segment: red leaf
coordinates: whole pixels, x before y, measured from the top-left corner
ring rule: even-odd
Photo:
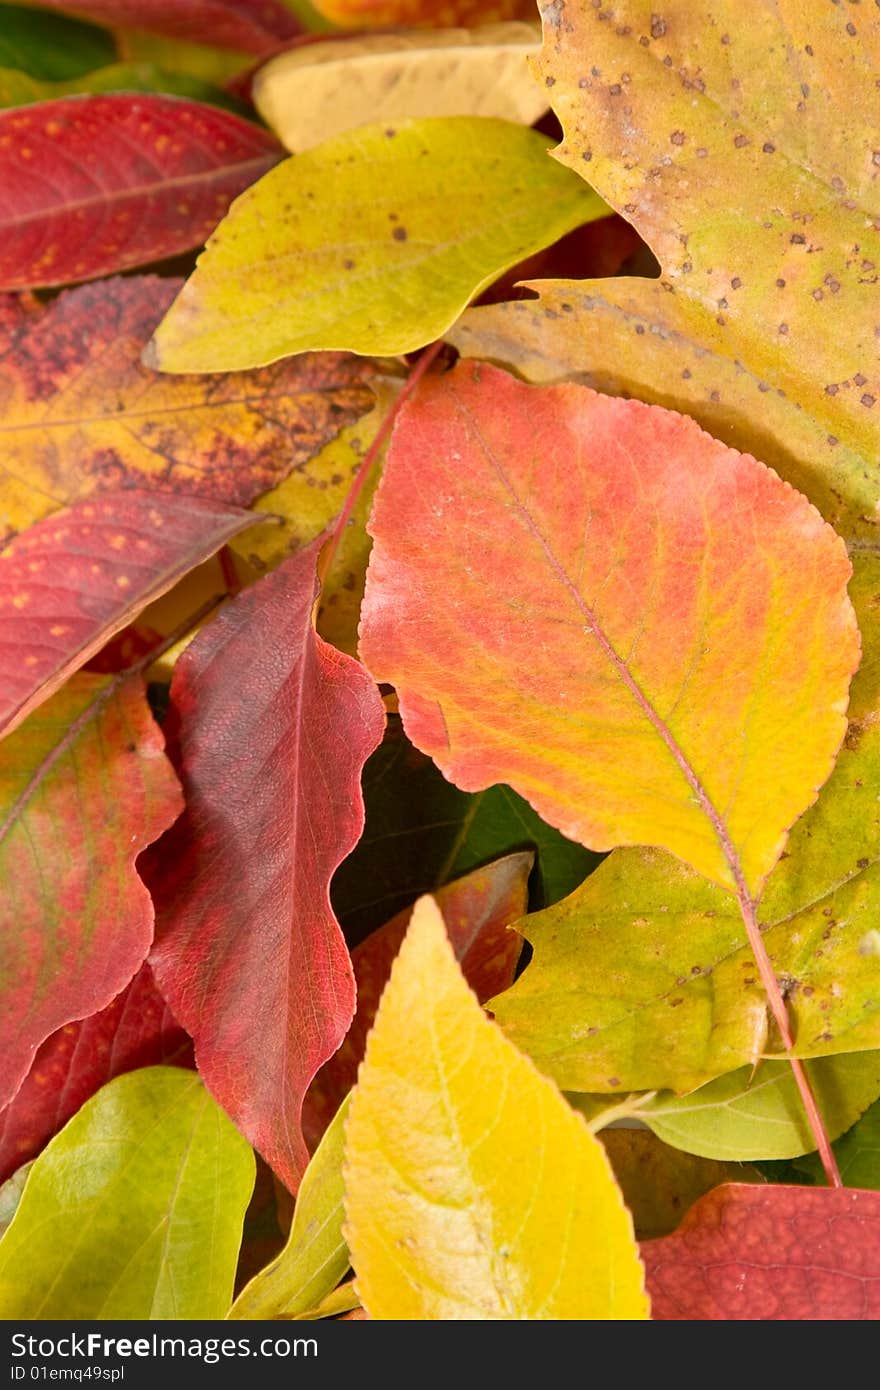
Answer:
[[[436,890],[434,896],[442,912],[453,947],[467,981],[482,1003],[512,985],[523,939],[508,926],[526,914],[528,903],[528,876],[535,856],[528,852],[511,854]],[[351,953],[357,988],[357,1012],[342,1046],[323,1067],[310,1088],[303,1111],[303,1129],[310,1148],[315,1147],[355,1080],[379,1001],[414,910],[409,906],[368,937]]]
[[[202,499],[128,490],[79,504],[38,523],[11,542],[0,556],[0,732],[8,733],[153,600],[170,589],[177,580],[220,548],[230,537],[254,524],[253,514]]]
[[[41,7],[66,12],[74,10],[77,15],[107,26],[139,29],[178,39],[262,55],[278,46],[279,42],[299,34],[302,27],[291,11],[278,0],[72,0],[40,0]]]
[[[69,97],[0,111],[0,286],[10,288],[55,285],[95,278],[118,270],[166,258],[201,244],[225,213],[231,200],[275,164],[284,153],[272,135],[235,115],[213,107],[164,95],[108,94]]]
[[[165,755],[163,738],[150,713],[141,681],[137,677],[111,679],[79,672],[0,745],[0,998],[0,1106],[12,1097],[31,1067],[37,1046],[63,1025],[101,1011],[127,986],[144,961],[152,939],[154,916],[151,898],[134,868],[136,857],[171,825],[181,810],[180,788]]]
[[[880,1317],[880,1192],[845,1189],[730,1184],[714,1189],[693,1206],[676,1232],[665,1238],[644,1242],[641,1247],[655,1320],[873,1320]]]
[[[69,1023],[48,1037],[38,1050],[28,1074],[11,1102],[0,1113],[0,1183],[22,1164],[35,1157],[85,1101],[110,1079],[136,1068],[158,1064],[190,1066],[192,1050],[187,1035],[176,1022],[155,985],[150,968],[145,964],[124,991],[101,1012],[78,1022]]]
[[[364,762],[381,739],[385,711],[375,685],[360,664],[324,643],[312,626],[318,541],[241,595],[194,641],[176,664],[171,705],[179,716],[181,761],[188,811],[150,859],[159,930],[152,958],[157,979],[175,1014],[194,1038],[199,1069],[213,1094],[285,1182],[295,1187],[309,1158],[300,1127],[303,1096],[316,1071],[340,1045],[354,1014],[355,994],[350,958],[329,900],[329,879],[363,831],[363,808],[359,779]]]

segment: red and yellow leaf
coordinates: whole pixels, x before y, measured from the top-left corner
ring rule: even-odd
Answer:
[[[880,1193],[861,1190],[778,1186],[763,1187],[732,1184],[717,1188],[695,1203],[674,1235],[641,1244],[654,1320],[876,1320],[880,1315]]]
[[[315,9],[341,27],[373,29],[390,26],[443,28],[460,24],[473,26],[500,20],[534,19],[536,14],[534,0],[316,0]]]
[[[278,46],[280,42],[302,33],[302,27],[290,9],[278,0],[72,0],[38,0],[41,8],[71,11],[102,25],[139,29],[181,40],[230,48],[260,56]]]
[[[13,289],[57,285],[89,279],[166,258],[201,244],[225,214],[232,199],[271,168],[284,153],[273,137],[256,125],[215,107],[163,95],[121,93],[77,96],[0,111],[0,288]]]
[[[523,941],[509,926],[526,913],[528,902],[528,878],[535,857],[529,852],[511,854],[437,889],[433,896],[441,912],[463,975],[481,1003],[508,988],[513,980]],[[352,959],[357,990],[357,1012],[342,1045],[316,1076],[305,1101],[303,1125],[309,1146],[314,1148],[354,1084],[382,993],[410,921],[413,907],[405,908],[353,950]]]
[[[164,740],[149,711],[140,679],[115,680],[80,672],[0,745],[0,879],[4,886],[0,916],[0,1105],[8,1102],[31,1067],[37,1047],[59,1027],[105,1008],[132,979],[146,957],[153,934],[154,912],[149,893],[135,871],[136,856],[169,827],[181,810],[180,789],[164,753]]]
[[[141,1067],[156,1065],[191,1065],[192,1049],[187,1035],[177,1023],[157,989],[149,966],[145,964],[127,987],[106,1008],[88,1018],[65,1025],[45,1040],[39,1048],[29,1071],[11,1102],[0,1113],[0,1182],[6,1179],[22,1164],[34,1158],[84,1102],[113,1077]]]
[[[309,1158],[300,1127],[303,1096],[314,1075],[340,1044],[355,1012],[354,984],[349,954],[329,901],[329,879],[361,834],[364,810],[358,781],[364,762],[381,738],[385,715],[381,698],[363,666],[322,642],[312,626],[318,541],[239,596],[202,632],[176,664],[171,703],[180,721],[181,774],[187,799],[187,813],[154,854],[151,876],[160,929],[152,960],[157,979],[174,1012],[195,1041],[198,1066],[209,1088],[286,1184],[295,1188]]]
[[[0,552],[0,735],[12,730],[148,604],[172,587],[181,577],[220,548],[232,536],[254,524],[255,518],[249,513],[204,499],[128,490],[81,503],[34,526]]]
[[[580,386],[532,388],[491,367],[463,364],[445,377],[428,379],[400,414],[369,528],[374,538],[361,626],[361,653],[377,680],[395,684],[407,733],[455,783],[470,792],[505,781],[568,836],[599,850],[630,843],[663,846],[728,890],[755,892],[782,852],[787,832],[829,775],[844,732],[848,684],[859,659],[858,629],[845,587],[851,570],[844,547],[807,501],[756,460],[719,445],[685,417],[637,402],[602,397]]]
[[[0,404],[0,536],[23,529],[54,510],[107,486],[132,485],[184,491],[244,506],[279,484],[292,471],[310,476],[306,464],[340,431],[370,408],[373,398],[367,384],[375,369],[365,360],[339,354],[305,354],[263,369],[220,376],[169,377],[150,370],[139,361],[143,349],[183,282],[145,276],[116,279],[72,289],[45,306],[26,296],[0,296]]]

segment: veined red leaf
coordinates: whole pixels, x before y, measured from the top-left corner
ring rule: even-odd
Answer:
[[[481,1003],[511,986],[522,947],[522,938],[508,927],[526,913],[528,904],[528,878],[535,856],[529,852],[513,853],[437,889],[433,896],[441,912],[462,973]],[[384,988],[413,913],[412,905],[397,914],[354,949],[352,959],[357,989],[357,1012],[342,1045],[319,1072],[309,1090],[303,1112],[303,1128],[309,1147],[314,1148],[356,1081],[357,1072]]]
[[[303,27],[292,12],[279,0],[71,0],[39,0],[40,8],[75,12],[79,15],[106,26],[139,29],[173,38],[261,55],[279,46],[281,42],[302,33]]]
[[[329,878],[361,834],[364,814],[359,779],[364,762],[382,737],[383,701],[361,664],[329,647],[315,633],[312,620],[318,540],[234,600],[194,641],[176,664],[171,699],[180,721],[181,773],[187,800],[186,815],[156,850],[151,870],[160,928],[152,960],[161,990],[195,1042],[198,1067],[211,1091],[286,1184],[295,1188],[309,1158],[300,1128],[303,1096],[316,1071],[340,1045],[354,1014],[355,996],[350,957],[329,901]]]
[[[880,1315],[880,1193],[865,1190],[731,1184],[717,1188],[695,1203],[674,1235],[641,1244],[654,1320],[876,1320]]]
[[[51,512],[98,490],[125,485],[183,491],[244,506],[280,483],[291,471],[312,478],[305,466],[343,427],[354,423],[374,402],[368,383],[376,369],[362,358],[330,353],[300,355],[260,370],[215,376],[170,376],[153,372],[140,362],[141,352],[183,281],[136,275],[67,290],[45,306],[28,295],[0,297],[0,537],[23,529]]]
[[[605,398],[581,386],[532,387],[488,366],[464,363],[446,376],[425,379],[399,416],[370,523],[374,541],[362,614],[360,651],[377,680],[395,684],[407,733],[457,785],[471,792],[504,781],[527,798],[545,820],[595,850],[633,843],[663,846],[742,898],[758,890],[783,849],[787,832],[830,773],[844,732],[848,684],[859,659],[858,629],[845,586],[851,572],[844,546],[809,503],[763,465],[712,440],[689,418],[638,402]]]
[[[0,552],[0,735],[9,732],[151,602],[240,531],[254,525],[255,515],[203,499],[127,490],[82,503],[33,526]]]
[[[0,1105],[11,1099],[31,1066],[36,1048],[59,1027],[105,1008],[131,980],[143,962],[152,939],[154,914],[150,896],[134,869],[136,856],[171,825],[181,810],[180,790],[137,677],[116,680],[80,672],[0,745],[0,882],[4,883],[0,918]]]
[[[11,1102],[0,1113],[0,1181],[4,1181],[22,1164],[34,1158],[84,1102],[113,1077],[141,1067],[163,1064],[190,1065],[192,1050],[189,1038],[173,1017],[157,989],[149,966],[145,964],[127,987],[107,1007],[91,1017],[65,1025],[45,1040],[39,1048],[29,1071]]]
[[[232,199],[268,170],[284,153],[273,137],[255,125],[219,108],[164,95],[134,95],[122,93],[67,97],[0,112],[0,287],[11,289],[79,282],[171,256],[201,244],[226,212]]]

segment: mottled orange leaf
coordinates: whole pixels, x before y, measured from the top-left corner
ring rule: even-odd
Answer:
[[[10,731],[152,601],[232,537],[255,522],[252,514],[207,500],[131,489],[83,502],[35,525],[0,552],[0,735]]]
[[[637,402],[602,397],[581,386],[532,387],[490,367],[462,363],[450,375],[426,379],[398,420],[370,525],[374,539],[362,619],[361,654],[378,680],[395,684],[407,733],[456,784],[469,791],[507,782],[564,833],[598,850],[631,843],[663,846],[744,899],[758,889],[781,853],[788,830],[829,774],[843,735],[849,679],[859,660],[858,630],[845,587],[851,570],[843,545],[807,501],[761,464],[714,441],[685,417]]]
[[[528,878],[535,856],[527,852],[509,855],[437,889],[433,896],[440,909],[465,979],[482,1003],[510,987],[522,948],[522,939],[509,925],[526,914],[528,903]],[[343,1043],[317,1075],[307,1095],[303,1115],[303,1129],[310,1147],[316,1145],[354,1083],[383,990],[414,910],[409,906],[364,940],[351,954],[357,990],[357,1012]]]
[[[37,1046],[59,1027],[105,1008],[131,980],[147,955],[153,932],[154,912],[150,896],[134,869],[136,857],[175,820],[182,806],[178,783],[164,753],[164,740],[149,711],[140,678],[117,679],[78,673],[0,746],[0,979],[0,1105],[10,1100],[31,1066]]]
[[[391,26],[444,28],[459,24],[472,26],[502,20],[533,19],[538,16],[534,0],[316,0],[315,9],[341,27],[370,29]]]
[[[45,306],[26,296],[0,296],[0,537],[22,529],[58,508],[106,486],[153,486],[245,505],[306,464],[344,426],[352,423],[372,405],[369,362],[340,354],[306,354],[259,370],[215,376],[170,377],[143,367],[139,355],[183,282],[146,276],[116,279],[72,289]]]

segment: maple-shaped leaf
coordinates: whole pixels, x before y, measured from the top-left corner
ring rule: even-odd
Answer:
[[[158,1064],[190,1066],[192,1046],[157,989],[149,965],[144,965],[123,992],[100,1012],[57,1030],[39,1047],[29,1071],[10,1103],[0,1111],[0,1181],[6,1179],[22,1164],[35,1157],[89,1097],[115,1076],[143,1067]]]
[[[328,354],[302,356],[259,371],[218,376],[169,377],[151,371],[139,361],[145,344],[182,284],[180,280],[137,275],[71,289],[45,305],[27,296],[0,296],[0,360],[2,364],[0,439],[0,537],[22,529],[59,507],[99,489],[121,485],[153,486],[245,505],[277,485],[293,470],[303,474],[302,491],[311,475],[306,465],[338,432],[368,410],[373,401],[367,383],[374,369],[361,359]]]
[[[330,37],[279,54],[258,71],[253,83],[253,101],[262,117],[293,154],[369,122],[382,121],[389,125],[411,118],[464,115],[500,118],[529,126],[548,110],[547,90],[535,80],[526,60],[538,50],[539,36],[534,25],[514,22],[472,29],[444,29],[419,32]]]
[[[880,64],[874,21],[847,6],[805,6],[793,0],[753,8],[746,21],[738,0],[672,0],[653,8],[639,0],[617,0],[611,11],[586,0],[553,0],[543,8],[545,43],[538,66],[564,130],[558,155],[636,226],[661,262],[661,282],[551,285],[547,303],[526,311],[523,320],[556,312],[560,298],[579,321],[578,371],[615,375],[624,387],[689,409],[696,395],[700,413],[726,422],[755,451],[765,431],[796,456],[797,479],[819,478],[815,501],[833,503],[827,514],[849,532],[876,539],[878,494],[874,464],[880,440],[880,393],[876,349],[880,239],[872,211],[879,153],[874,112]],[[643,343],[654,333],[672,348],[642,365]],[[760,391],[779,398],[764,407]]]
[[[570,897],[518,925],[533,947],[533,959],[515,986],[491,1005],[512,1039],[566,1088],[592,1090],[665,1087],[688,1089],[778,1049],[736,902],[664,852],[628,849],[615,851]],[[797,1055],[808,1057],[880,1047],[880,957],[869,949],[880,903],[880,558],[857,553],[850,590],[865,642],[866,657],[852,684],[849,733],[820,799],[792,829],[786,854],[769,879],[757,907],[757,919],[775,973],[784,984]]]
[[[462,973],[481,1003],[511,985],[522,947],[522,940],[508,926],[524,914],[528,899],[528,879],[534,858],[530,853],[511,854],[444,886],[433,895],[443,917]],[[382,993],[414,910],[409,906],[354,948],[352,959],[357,990],[357,1011],[343,1043],[317,1075],[307,1095],[303,1113],[303,1126],[307,1141],[313,1146],[326,1129],[347,1093],[353,1088]]]
[[[72,6],[68,0],[38,0],[42,8],[67,10],[73,8],[78,14],[103,25],[136,29],[202,44],[209,44],[260,55],[302,32],[302,26],[282,0],[76,0]]]
[[[406,731],[454,783],[469,791],[507,782],[565,834],[598,850],[626,844],[662,845],[744,901],[759,889],[784,848],[786,833],[828,776],[843,735],[849,680],[859,660],[859,635],[845,586],[851,570],[842,543],[805,500],[761,463],[715,442],[684,416],[572,386],[526,386],[494,368],[464,363],[446,376],[426,379],[399,416],[370,523],[374,539],[361,625],[361,653],[377,680],[395,684]]]
[[[172,708],[180,723],[180,764],[187,805],[184,817],[153,854],[149,878],[157,906],[158,932],[151,963],[174,1013],[195,1041],[197,1063],[208,1087],[285,1183],[295,1188],[309,1158],[299,1125],[303,1096],[316,1071],[340,1045],[355,1011],[354,983],[349,955],[329,901],[329,878],[359,837],[364,820],[359,778],[365,760],[381,738],[385,712],[378,691],[362,665],[325,644],[313,630],[318,540],[239,596],[193,641],[176,665],[171,691]]]
[[[880,1315],[880,1194],[863,1190],[732,1184],[719,1187],[695,1203],[674,1235],[641,1244],[654,1320],[876,1320]]]
[[[237,533],[254,524],[255,518],[249,513],[203,499],[129,490],[80,503],[30,528],[0,552],[0,734],[8,733],[145,607]]]
[[[18,1320],[142,1320],[221,1319],[229,1308],[245,1210],[254,1182],[254,1158],[249,1146],[193,1073],[170,1067],[148,1067],[116,1078],[90,1099],[32,1165],[20,1204],[0,1246],[0,1318]]]
[[[0,744],[0,878],[4,885],[0,922],[0,1105],[8,1102],[31,1067],[37,1047],[59,1027],[105,1008],[131,980],[147,955],[153,932],[154,912],[149,893],[135,871],[136,856],[169,827],[181,810],[180,789],[164,753],[164,740],[149,711],[139,677],[113,678],[79,673]]]
[[[429,897],[418,901],[370,1034],[346,1126],[346,1237],[356,1275],[355,1289],[371,1318],[405,1320],[644,1319],[648,1312],[631,1224],[602,1147],[557,1091],[486,1017],[461,974],[439,909]]]
[[[0,288],[11,289],[56,285],[85,280],[169,257],[201,244],[223,216],[233,198],[275,164],[281,152],[274,138],[256,125],[214,107],[169,96],[118,93],[76,96],[0,112]]]

